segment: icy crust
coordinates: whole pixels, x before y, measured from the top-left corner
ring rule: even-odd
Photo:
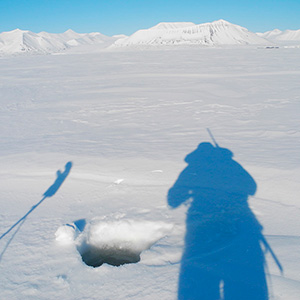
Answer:
[[[235,25],[223,20],[219,20],[211,23],[207,23],[196,25],[192,23],[161,23],[149,29],[138,31],[129,37],[117,40],[114,44],[118,46],[141,45],[201,45],[205,46],[224,45],[241,45],[256,44],[254,45],[268,44],[268,41],[243,27]]]
[[[98,267],[105,263],[115,266],[119,266],[128,263],[136,263],[140,261],[140,255],[143,251],[148,249],[159,240],[171,232],[173,225],[168,223],[160,222],[142,221],[126,219],[120,220],[112,220],[92,221],[83,228],[79,228],[76,222],[72,224],[67,224],[59,227],[55,234],[56,239],[59,243],[67,245],[71,244],[75,245],[82,258],[83,262],[92,267]]]

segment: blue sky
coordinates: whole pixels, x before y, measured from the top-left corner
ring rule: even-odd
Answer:
[[[129,35],[139,29],[148,28],[153,26],[160,22],[181,22],[188,21],[198,24],[223,19],[235,24],[245,27],[254,32],[262,32],[277,28],[281,30],[290,29],[300,29],[300,0],[224,0],[151,0],[26,0],[0,0],[0,32],[12,30],[18,28],[35,32],[45,31],[55,33],[61,33],[71,28],[75,31],[83,33],[88,32],[100,32],[107,35],[119,34],[123,33]]]

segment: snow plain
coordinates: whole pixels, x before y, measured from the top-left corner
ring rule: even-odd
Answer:
[[[217,49],[194,49],[155,50],[149,51],[119,50],[88,53],[66,53],[59,55],[4,57],[0,59],[0,134],[1,138],[0,159],[1,163],[0,176],[0,236],[4,233],[42,199],[44,193],[55,181],[57,169],[64,170],[65,163],[72,161],[73,167],[56,194],[47,198],[20,223],[0,240],[0,299],[108,299],[162,299],[167,300],[176,299],[178,278],[185,230],[185,205],[172,211],[167,204],[167,193],[185,166],[184,158],[202,142],[211,140],[205,128],[210,128],[220,146],[230,149],[234,154],[234,159],[248,171],[257,183],[258,191],[249,201],[251,208],[264,228],[264,234],[285,270],[282,276],[270,255],[266,253],[270,299],[283,300],[297,300],[300,293],[300,194],[299,190],[300,112],[300,49],[261,49],[253,48]],[[90,240],[97,244],[119,246],[129,245],[136,253],[141,252],[140,262],[115,267],[107,264],[94,268],[83,263],[79,251]]]

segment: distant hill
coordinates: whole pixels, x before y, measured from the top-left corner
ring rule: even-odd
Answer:
[[[161,23],[151,28],[143,30],[139,30],[130,36],[122,39],[117,40],[114,44],[114,46],[125,46],[150,45],[154,46],[171,45],[194,45],[209,46],[232,45],[267,45],[271,43],[263,37],[261,37],[254,33],[249,31],[245,28],[228,22],[224,20],[214,21],[215,22],[196,25],[193,23]]]
[[[12,31],[0,33],[0,53],[5,54],[30,53],[44,54],[53,53],[59,52],[70,48],[82,45],[100,44],[104,43],[109,44],[113,43],[116,39],[111,37],[106,36],[100,33],[91,33],[83,34],[77,33],[71,30],[67,30],[66,32],[59,34],[55,34],[51,33],[43,32],[37,34],[30,31],[26,31],[18,29]]]
[[[288,30],[282,31],[278,29],[273,29],[275,30],[264,32],[266,33],[257,33],[259,36],[267,39],[277,44],[287,44],[285,45],[294,44],[299,44],[300,46],[300,30]]]

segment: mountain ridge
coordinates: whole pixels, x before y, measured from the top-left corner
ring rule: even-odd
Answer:
[[[222,19],[209,23],[198,24],[183,22],[185,23],[160,23],[155,26],[148,29],[139,30],[130,36],[116,41],[113,46],[120,46],[118,47],[141,45],[153,46],[170,45],[194,45],[207,46],[230,45],[255,45],[270,44],[270,42],[264,38],[259,36],[245,28],[231,23]]]
[[[38,54],[48,54],[60,52],[68,49],[82,45],[103,44],[110,44],[114,42],[116,38],[106,36],[97,32],[81,34],[69,29],[63,33],[50,33],[43,31],[39,33],[34,33],[28,30],[15,29],[15,30],[0,33],[0,54],[19,54],[23,53]]]
[[[257,33],[258,35],[267,39],[275,43],[281,44],[284,43],[288,42],[289,43],[300,43],[300,29],[298,30],[286,30],[282,31],[278,29],[276,29],[262,33]]]
[[[203,47],[215,47],[232,45],[239,46],[255,45],[262,46],[287,45],[300,45],[300,30],[287,30],[283,31],[276,29],[262,33],[255,33],[239,25],[233,24],[225,20],[221,19],[208,23],[196,24],[192,22],[161,22],[150,28],[138,30],[129,36],[121,35],[117,35],[110,37],[97,32],[87,33],[78,33],[70,29],[62,33],[49,33],[44,31],[37,33],[32,32],[28,30],[22,30],[18,28],[14,30],[0,33],[0,54],[4,55],[25,54],[48,54],[60,52],[79,46],[99,45],[103,48],[140,47],[156,47],[186,45],[193,45]]]

